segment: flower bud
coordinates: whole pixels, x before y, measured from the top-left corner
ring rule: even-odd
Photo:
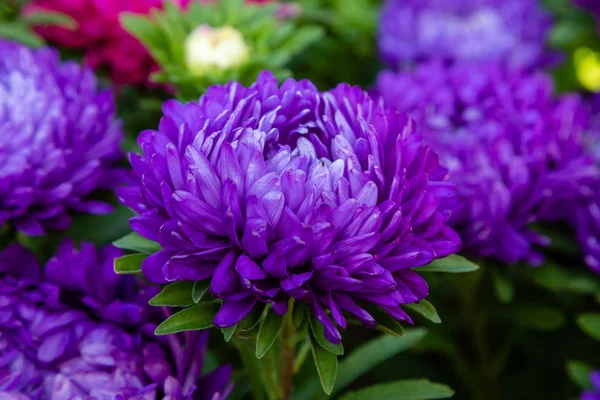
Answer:
[[[208,25],[201,25],[194,30],[187,38],[185,44],[185,55],[186,63],[190,71],[196,75],[202,75],[209,72],[221,71],[238,66],[247,61],[249,52],[248,48],[240,32],[229,26],[214,28]]]

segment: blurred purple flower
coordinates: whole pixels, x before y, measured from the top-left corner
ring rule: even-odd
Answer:
[[[138,140],[144,155],[131,154],[130,159],[134,172],[131,185],[117,191],[122,202],[141,214],[130,221],[133,229],[144,237],[159,242],[164,249],[143,261],[142,272],[152,282],[211,279],[211,292],[224,302],[213,323],[219,327],[231,327],[247,315],[257,302],[271,303],[278,314],[286,314],[289,298],[310,304],[315,317],[325,326],[326,337],[335,344],[342,339],[336,325],[346,328],[345,311],[372,328],[377,323],[361,304],[370,303],[381,308],[398,320],[411,320],[400,306],[427,297],[428,284],[412,269],[458,251],[461,239],[445,224],[457,202],[454,186],[445,182],[447,171],[439,166],[438,157],[413,134],[414,124],[401,114],[386,111],[359,88],[343,84],[329,92],[321,93],[308,81],[287,80],[280,86],[270,72],[263,72],[249,89],[235,83],[211,87],[198,103],[166,102],[158,131],[143,131]]]
[[[551,25],[551,19],[543,10],[538,0],[387,0],[382,8],[379,26],[379,50],[385,62],[394,68],[417,61],[441,58],[445,60],[470,61],[495,61],[504,60],[512,67],[534,68],[552,61],[555,57],[545,49],[546,36]]]
[[[111,166],[120,158],[119,145],[122,135],[120,123],[115,118],[115,106],[111,91],[98,91],[94,74],[72,62],[61,63],[57,52],[48,48],[33,50],[21,45],[0,39],[0,158],[0,226],[7,222],[14,224],[16,229],[30,235],[43,235],[46,229],[66,229],[70,224],[69,212],[80,212],[100,214],[110,212],[110,204],[90,199],[90,194],[97,189],[110,188],[119,183]]]
[[[533,264],[541,263],[542,256],[534,247],[547,245],[549,240],[532,230],[533,224],[568,218],[573,209],[589,200],[600,172],[583,147],[582,135],[589,123],[589,116],[577,97],[568,95],[554,100],[551,79],[541,73],[528,73],[512,70],[499,64],[472,64],[448,66],[435,62],[421,65],[411,72],[384,72],[379,76],[377,88],[387,104],[409,114],[417,120],[427,143],[439,152],[443,164],[449,168],[451,178],[466,201],[460,211],[454,214],[450,222],[461,234],[466,250],[477,256],[493,256],[509,264],[523,260]]]
[[[14,243],[0,254],[0,397],[12,399],[62,399],[83,398],[106,399],[155,399],[162,393],[167,400],[218,400],[224,398],[229,390],[228,382],[232,370],[227,366],[220,368],[208,376],[200,377],[208,336],[204,332],[188,335],[172,335],[165,344],[148,333],[156,326],[149,322],[134,334],[109,322],[96,320],[96,313],[88,313],[88,308],[65,304],[62,288],[46,279],[40,278],[40,269],[33,255]],[[93,262],[77,266],[83,269],[98,267]],[[52,272],[46,269],[47,276]]]
[[[600,371],[593,371],[590,375],[590,380],[592,384],[593,388],[592,390],[584,391],[581,395],[580,400],[600,400]]]

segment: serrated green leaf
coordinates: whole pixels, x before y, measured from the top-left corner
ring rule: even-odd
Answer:
[[[317,320],[315,316],[311,314],[309,321],[312,334],[311,336],[315,339],[318,344],[325,350],[329,352],[339,356],[344,354],[344,350],[342,345],[340,344],[337,345],[333,344],[326,339],[324,335],[324,326]]]
[[[330,395],[332,393],[336,378],[338,365],[338,361],[336,355],[326,350],[316,342],[315,338],[311,334],[311,347],[313,358],[323,390],[326,394]]]
[[[49,11],[45,10],[43,11],[37,11],[29,13],[26,13],[21,17],[24,22],[30,25],[40,26],[45,25],[60,27],[70,30],[75,30],[78,25],[76,20],[66,14],[54,11]]]
[[[561,328],[566,322],[566,318],[561,310],[543,305],[521,305],[511,310],[511,317],[522,326],[532,329],[542,331],[549,331]]]
[[[213,326],[212,322],[218,311],[221,305],[221,301],[212,301],[210,302],[201,303],[178,312],[174,314],[164,321],[156,328],[155,333],[157,335],[162,335],[175,333],[184,331],[197,330],[201,330],[209,328]]]
[[[472,272],[478,270],[479,266],[463,257],[458,255],[451,255],[444,258],[434,260],[433,262],[427,265],[416,268],[416,271],[421,272],[428,272],[459,273]]]
[[[144,260],[148,257],[146,254],[131,254],[114,259],[114,269],[115,273],[120,274],[130,274],[141,273],[141,265]]]
[[[494,270],[493,277],[494,288],[497,298],[503,303],[510,303],[514,296],[514,286],[512,280],[502,273]]]
[[[439,316],[435,307],[431,303],[424,299],[423,299],[417,303],[407,304],[406,303],[405,307],[411,309],[416,312],[420,314],[427,319],[437,324],[442,322]]]
[[[231,339],[236,330],[237,326],[237,324],[233,326],[228,328],[224,328],[223,327],[222,332],[224,336],[224,340],[228,343]]]
[[[192,298],[192,292],[195,282],[187,281],[178,281],[167,285],[155,296],[149,300],[149,304],[153,306],[183,307],[195,304]]]
[[[143,237],[136,233],[131,233],[117,240],[112,243],[114,246],[121,249],[135,251],[141,253],[152,254],[161,250],[163,248],[157,243],[149,240]]]
[[[275,342],[283,324],[284,318],[273,310],[271,306],[265,309],[265,314],[261,321],[256,343],[256,348],[255,352],[258,359],[261,359],[267,352]]]
[[[349,354],[340,362],[335,385],[332,394],[338,393],[348,385],[353,382],[359,377],[384,361],[407,349],[423,338],[427,332],[425,329],[419,328],[407,329],[403,337],[383,335],[357,347],[353,352]],[[294,396],[294,400],[312,400],[325,398],[325,396],[319,394],[319,384],[311,381],[300,386]]]
[[[404,380],[372,386],[358,391],[350,392],[346,395],[342,396],[340,400],[365,400],[382,399],[405,400],[429,400],[450,398],[454,396],[454,391],[446,385],[432,382],[426,379],[416,379],[412,380]]]
[[[199,281],[194,282],[193,288],[192,291],[192,299],[194,303],[198,303],[204,296],[207,292],[209,287],[210,287],[210,281],[208,278],[207,280]]]
[[[591,389],[592,385],[590,378],[590,374],[595,368],[586,363],[578,361],[568,361],[566,366],[567,372],[572,382],[578,385],[582,390]]]
[[[600,313],[587,313],[577,316],[577,323],[582,330],[587,334],[596,340],[600,340]]]

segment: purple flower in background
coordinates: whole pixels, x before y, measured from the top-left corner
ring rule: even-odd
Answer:
[[[378,42],[380,52],[385,62],[394,68],[417,61],[441,58],[445,60],[470,61],[505,61],[512,67],[534,68],[549,62],[555,57],[545,49],[545,39],[551,25],[551,20],[537,0],[386,0],[380,15]]]
[[[67,294],[68,302],[64,301],[65,294],[60,286],[40,276],[40,268],[32,254],[17,245],[11,245],[0,254],[0,397],[12,399],[70,399],[74,398],[119,399],[218,400],[224,398],[230,389],[228,383],[231,371],[227,365],[204,377],[200,376],[208,339],[207,333],[195,333],[188,335],[173,335],[165,342],[151,334],[156,325],[146,320],[145,325],[131,332],[108,321],[98,320],[97,315],[85,306],[86,297],[78,304]],[[98,267],[94,262],[78,266],[83,269]],[[113,250],[99,252],[108,257]],[[60,272],[53,266],[53,274]],[[81,252],[90,254],[89,248]],[[101,281],[103,274],[96,276]],[[60,262],[55,258],[52,263]],[[45,274],[51,274],[46,268]]]
[[[574,215],[571,220],[572,224],[575,228],[578,241],[584,252],[584,258],[586,263],[595,273],[600,274],[600,175],[593,187],[594,194],[588,204],[575,210]],[[587,103],[591,114],[591,126],[584,138],[587,151],[594,160],[597,166],[600,166],[600,95],[593,95]]]
[[[553,99],[551,79],[541,73],[530,74],[509,69],[499,64],[473,64],[445,66],[441,63],[426,63],[409,72],[382,72],[378,79],[378,89],[387,104],[409,114],[417,120],[427,143],[439,152],[443,164],[449,168],[451,179],[465,199],[462,209],[454,214],[450,222],[460,232],[466,250],[477,256],[493,256],[509,264],[523,260],[535,264],[541,262],[542,256],[534,247],[548,245],[548,239],[536,233],[532,228],[533,224],[567,218],[571,210],[586,202],[592,195],[599,172],[592,159],[586,154],[581,134],[588,128],[588,114],[577,97],[569,96]]]
[[[580,400],[600,400],[600,371],[593,371],[590,375],[590,380],[592,384],[593,388],[592,390],[586,391],[581,394]]]
[[[21,45],[0,39],[0,151],[0,226],[7,222],[28,235],[42,235],[48,229],[66,229],[70,224],[69,213],[76,212],[102,214],[110,211],[110,204],[90,199],[93,190],[111,188],[118,184],[112,164],[121,158],[119,146],[122,135],[120,123],[115,120],[115,106],[111,91],[99,91],[93,73],[72,62],[61,63],[57,52],[48,48],[33,50]]]
[[[280,86],[270,72],[263,72],[249,89],[235,83],[211,87],[198,103],[166,102],[158,131],[143,131],[138,140],[144,155],[131,154],[130,159],[134,172],[130,186],[118,190],[121,201],[141,214],[130,221],[133,229],[144,237],[159,242],[163,250],[145,259],[141,270],[150,281],[161,283],[182,280],[210,280],[211,293],[224,302],[213,323],[220,328],[232,326],[245,317],[258,302],[271,303],[278,314],[286,314],[289,298],[309,304],[315,317],[325,326],[325,336],[336,344],[342,339],[336,325],[346,328],[345,311],[372,328],[377,323],[362,305],[371,303],[399,320],[411,321],[400,306],[423,299],[429,291],[426,282],[412,269],[460,250],[460,238],[445,224],[457,202],[454,186],[446,182],[447,171],[439,166],[438,157],[413,134],[414,124],[398,113],[387,111],[359,88],[342,84],[330,92],[320,93],[310,82],[288,80]]]

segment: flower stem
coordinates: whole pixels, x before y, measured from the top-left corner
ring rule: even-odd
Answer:
[[[296,340],[296,331],[292,319],[292,311],[293,303],[290,302],[291,306],[284,319],[279,340],[279,385],[282,395],[282,400],[287,400],[291,398],[293,383],[293,379],[295,372],[295,358],[296,354],[295,350]]]

